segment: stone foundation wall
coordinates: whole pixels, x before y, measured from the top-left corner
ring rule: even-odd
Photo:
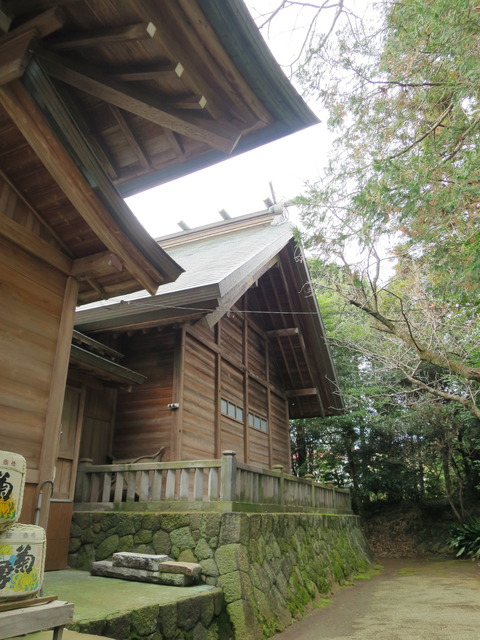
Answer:
[[[266,638],[283,629],[307,611],[316,598],[342,583],[353,573],[364,570],[369,562],[369,550],[356,516],[320,514],[169,513],[76,512],[72,522],[69,563],[72,568],[88,570],[92,561],[110,558],[115,551],[133,551],[168,555],[176,560],[201,563],[206,584],[221,587],[228,615],[238,640]]]
[[[186,597],[179,599],[174,603],[166,605],[151,605],[123,614],[113,614],[109,617],[96,620],[82,621],[77,621],[68,625],[68,629],[82,633],[103,636],[120,640],[215,640],[228,639],[233,637],[233,631],[225,610],[223,594],[220,589],[214,589],[208,592],[189,597],[186,589]]]

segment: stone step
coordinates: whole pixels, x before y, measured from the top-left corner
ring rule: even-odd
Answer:
[[[111,577],[125,580],[146,582],[156,584],[172,586],[179,586],[183,587],[192,585],[199,582],[201,571],[201,566],[194,563],[179,563],[171,561],[159,564],[159,570],[155,571],[143,569],[137,569],[129,567],[116,566],[110,561],[97,561],[92,564],[91,571],[92,575],[106,577]]]
[[[160,564],[171,559],[166,555],[145,554],[132,552],[118,552],[113,554],[112,562],[114,567],[121,567],[151,571],[158,571]]]

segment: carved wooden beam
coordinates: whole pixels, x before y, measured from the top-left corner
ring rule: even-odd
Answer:
[[[186,136],[197,140],[226,153],[233,151],[240,137],[241,133],[230,125],[210,120],[199,115],[186,113],[168,106],[158,97],[112,80],[100,73],[91,65],[77,60],[73,61],[64,57],[60,57],[53,53],[42,50],[37,56],[42,66],[49,75],[91,95],[139,116],[147,120]]]

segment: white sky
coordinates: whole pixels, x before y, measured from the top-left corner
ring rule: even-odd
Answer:
[[[301,193],[304,181],[317,178],[320,168],[324,165],[331,138],[324,122],[307,129],[195,173],[128,198],[127,203],[150,234],[156,237],[179,231],[178,221],[183,220],[192,228],[221,220],[218,212],[225,208],[232,217],[266,209],[263,199],[271,197],[269,182],[272,182],[277,202],[287,201]],[[277,49],[283,56],[296,47],[291,23],[283,28],[279,22],[276,35],[272,34],[270,45],[273,50]],[[276,4],[275,0],[258,0],[252,4],[261,5],[262,9]],[[294,207],[290,207],[290,217],[296,222]],[[289,59],[284,58],[280,63],[289,63]],[[316,105],[310,105],[313,111]]]

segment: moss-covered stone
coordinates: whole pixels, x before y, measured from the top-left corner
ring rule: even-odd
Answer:
[[[172,544],[172,548],[176,546],[179,552],[180,552],[186,549],[193,549],[195,546],[195,542],[191,534],[189,527],[185,526],[171,531],[170,535],[170,539]]]
[[[177,622],[177,603],[171,603],[173,604],[163,605],[159,610],[159,623],[160,631],[164,637],[168,640],[176,637],[178,627]]]
[[[111,557],[118,549],[119,541],[119,536],[116,534],[114,534],[105,539],[96,549],[95,556],[97,560],[104,560]]]
[[[162,530],[158,530],[153,534],[152,543],[154,550],[156,554],[164,554],[169,555],[171,551],[172,546],[169,534]]]
[[[132,634],[138,636],[147,636],[154,633],[157,629],[159,613],[159,605],[153,605],[139,609],[133,610],[130,617]]]
[[[82,542],[80,538],[71,537],[69,541],[69,547],[68,551],[70,554],[75,553],[79,550],[82,545]]]
[[[152,542],[153,538],[153,532],[150,530],[146,529],[142,529],[136,533],[133,537],[135,545],[144,544],[148,544]]]
[[[202,599],[197,597],[187,598],[178,601],[177,606],[178,624],[179,628],[187,630],[187,631],[193,629],[200,619],[202,604]]]
[[[246,514],[228,513],[224,513],[221,518],[220,534],[219,541],[220,545],[236,543],[247,545],[249,541],[249,518]]]
[[[134,540],[133,535],[124,535],[126,536],[120,537],[118,547],[118,551],[122,551],[127,552],[133,551],[134,547]]]
[[[252,605],[248,602],[241,600],[239,600],[227,605],[227,610],[236,638],[244,640],[258,640],[263,639],[264,635],[259,625]]]
[[[115,614],[105,619],[105,626],[103,631],[106,637],[114,638],[117,640],[126,640],[130,638],[131,630],[131,625],[130,614],[122,615]]]
[[[238,570],[248,572],[250,564],[247,551],[245,546],[238,544],[228,544],[220,547],[215,553],[215,559],[220,575]]]
[[[190,517],[188,513],[168,513],[166,514],[160,514],[159,522],[159,526],[165,531],[170,532],[184,527],[188,527],[190,523]]]
[[[197,563],[197,559],[195,555],[191,549],[187,549],[182,551],[181,551],[178,556],[178,561],[181,562]]]
[[[208,558],[204,560],[200,560],[199,564],[201,565],[203,575],[210,577],[214,577],[216,578],[219,574],[218,568],[216,563],[213,558]]]
[[[195,555],[198,561],[213,557],[213,552],[211,548],[207,542],[204,538],[200,538],[195,547]]]

